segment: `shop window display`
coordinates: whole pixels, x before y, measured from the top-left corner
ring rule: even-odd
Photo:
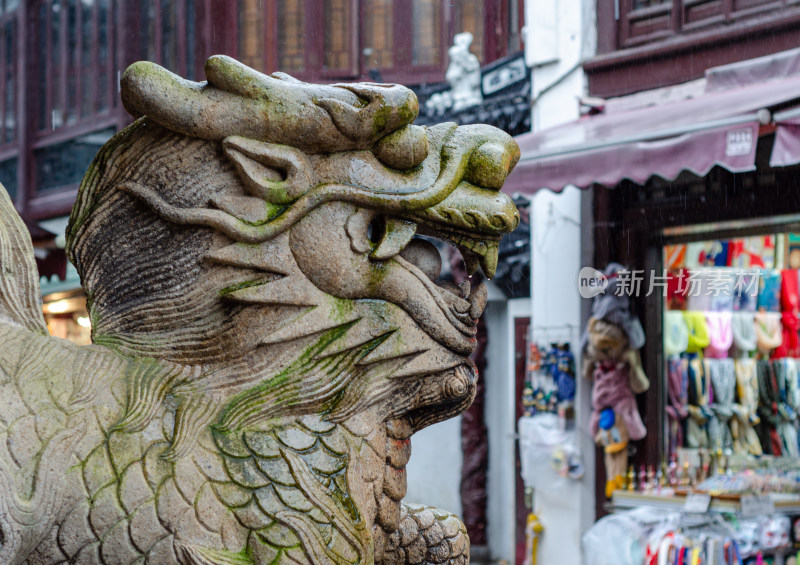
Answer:
[[[777,233],[664,245],[662,257],[667,284],[661,301],[664,407],[661,464],[654,468],[629,466],[623,482],[610,495],[613,510],[654,505],[677,511],[649,516],[639,510],[623,514],[627,524],[641,529],[631,550],[642,555],[625,558],[616,563],[794,563],[800,539],[790,526],[800,513],[800,441],[798,434],[800,400],[800,236],[788,231]],[[620,526],[620,513],[590,529],[584,541],[588,547]],[[706,506],[688,512],[691,498],[701,492]],[[612,555],[607,550],[590,563],[603,563]]]
[[[800,317],[798,274],[800,258],[796,234],[781,233],[769,235],[696,242],[664,247],[664,260],[671,282],[663,314],[665,371],[668,386],[666,452],[668,461],[677,461],[683,448],[704,450],[715,465],[722,465],[727,456],[767,455],[798,457],[797,418],[800,399],[795,359],[800,357]]]

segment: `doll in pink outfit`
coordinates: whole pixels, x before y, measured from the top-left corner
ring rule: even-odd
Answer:
[[[619,327],[602,320],[591,319],[589,325],[589,343],[585,351],[593,358],[591,377],[593,381],[591,428],[592,434],[596,435],[598,431],[598,424],[602,410],[609,408],[613,409],[616,417],[622,420],[627,428],[630,439],[639,440],[646,436],[646,429],[639,414],[634,394],[646,391],[649,383],[643,373],[637,351],[629,349],[627,338]]]
[[[627,439],[638,440],[645,437],[646,431],[636,404],[635,395],[649,389],[649,382],[642,368],[639,350],[644,344],[644,333],[640,323],[631,313],[629,299],[624,293],[617,294],[619,275],[623,266],[613,263],[604,270],[609,283],[605,293],[595,297],[592,307],[592,314],[582,339],[582,350],[584,354],[584,375],[593,380],[591,430],[596,442],[607,450],[613,447],[616,451],[614,460],[624,468],[627,461],[627,449],[620,449],[619,441],[609,445],[607,438],[611,436],[601,423],[611,418],[601,418],[601,414],[613,409],[614,420],[620,422],[627,431]],[[614,469],[606,469],[607,478],[606,493],[618,487],[619,477],[614,477]],[[624,462],[617,460],[624,458]]]

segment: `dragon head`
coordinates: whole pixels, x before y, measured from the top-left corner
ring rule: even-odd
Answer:
[[[123,105],[139,119],[105,145],[86,174],[68,228],[68,253],[81,275],[88,298],[94,341],[130,356],[159,358],[186,369],[145,399],[162,400],[168,395],[210,399],[204,422],[224,431],[250,428],[281,417],[323,413],[329,421],[354,421],[368,413],[373,423],[396,422],[411,432],[465,410],[473,399],[476,375],[469,357],[475,345],[476,323],[486,304],[485,285],[439,283],[441,260],[429,237],[446,240],[460,249],[469,274],[481,267],[488,278],[495,272],[500,237],[517,227],[518,211],[500,187],[520,156],[512,137],[493,127],[444,124],[427,128],[412,125],[418,109],[415,95],[404,87],[384,84],[310,85],[279,73],[267,77],[223,55],[206,61],[207,83],[188,82],[152,63],[134,63],[121,78]],[[129,407],[128,426],[150,409]],[[178,410],[179,417],[201,419],[197,411]]]

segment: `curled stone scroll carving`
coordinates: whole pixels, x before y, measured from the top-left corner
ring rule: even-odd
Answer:
[[[384,84],[311,85],[280,73],[264,76],[227,57],[217,56],[206,61],[207,83],[188,82],[149,62],[134,63],[121,77],[122,103],[138,119],[103,146],[83,179],[67,230],[67,252],[82,278],[92,325],[93,345],[81,347],[48,336],[42,313],[31,242],[5,191],[0,196],[0,563],[364,564],[469,563],[469,543],[462,522],[447,512],[403,503],[412,433],[465,411],[474,396],[477,373],[469,357],[475,346],[476,325],[486,303],[486,287],[437,283],[442,260],[427,235],[458,246],[468,270],[494,274],[500,237],[517,227],[518,213],[500,187],[520,155],[511,137],[491,126],[414,126],[418,103],[410,89]]]

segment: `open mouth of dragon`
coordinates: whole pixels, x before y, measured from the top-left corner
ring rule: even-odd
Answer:
[[[375,215],[367,227],[367,236],[373,246],[371,258],[379,260],[392,259],[419,280],[436,302],[451,324],[467,337],[475,336],[477,322],[487,303],[487,289],[482,279],[476,284],[467,281],[457,284],[449,280],[440,280],[443,260],[439,250],[431,239],[447,242],[457,248],[462,256],[467,274],[471,277],[480,267],[487,279],[494,275],[498,261],[499,235],[475,234],[400,218]]]

